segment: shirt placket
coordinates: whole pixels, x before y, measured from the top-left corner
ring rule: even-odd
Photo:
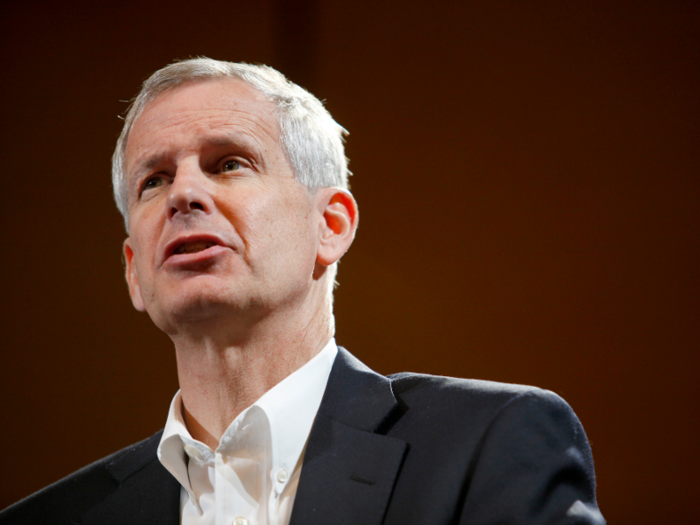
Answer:
[[[215,475],[216,525],[258,525],[257,517],[259,505],[247,492],[245,487],[236,472],[227,463],[222,453],[217,451],[215,461]]]
[[[198,515],[202,517],[202,498],[206,496],[213,488],[212,483],[208,470],[214,466],[214,454],[206,445],[190,439],[183,439],[184,445],[184,450],[189,459],[187,469],[190,487],[189,493],[190,497],[190,501],[197,511]]]

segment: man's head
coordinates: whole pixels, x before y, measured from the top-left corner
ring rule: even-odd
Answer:
[[[162,94],[183,84],[222,79],[234,79],[243,81],[255,89],[274,104],[281,132],[281,143],[297,179],[312,192],[322,186],[348,188],[348,170],[343,144],[343,137],[346,132],[332,117],[317,98],[299,86],[288,81],[281,73],[267,66],[219,61],[206,58],[198,58],[176,62],[157,71],[145,81],[140,92],[130,107],[112,159],[112,177],[114,194],[118,209],[124,218],[126,228],[129,232],[129,217],[124,168],[124,157],[129,136],[135,122],[150,102]]]
[[[206,64],[207,71],[219,63],[222,71],[239,68],[260,84],[231,75],[206,76],[178,82],[171,73],[178,63],[154,74],[144,86],[169,85],[155,92],[144,90],[133,105],[115,153],[115,194],[123,210],[130,235],[124,243],[127,277],[134,306],[149,313],[159,327],[172,334],[188,323],[229,318],[252,325],[271,314],[294,316],[304,309],[329,309],[335,264],[352,242],[358,215],[352,196],[346,191],[346,167],[339,127],[316,99],[296,86],[286,84],[283,77],[269,68],[262,69],[198,59]],[[282,84],[274,96],[262,90],[259,74]],[[282,97],[285,88],[296,96]]]

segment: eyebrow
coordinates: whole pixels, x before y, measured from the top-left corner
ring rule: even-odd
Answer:
[[[147,158],[144,162],[138,163],[141,169],[149,170],[154,168],[158,165],[161,164],[166,157],[166,155],[162,154],[157,154]]]
[[[203,137],[203,143],[208,147],[216,148],[223,147],[234,147],[239,148],[241,152],[245,152],[252,158],[248,159],[254,164],[264,166],[265,164],[265,157],[260,145],[256,139],[247,133],[238,131],[222,134],[216,133]]]
[[[258,144],[244,133],[235,133],[231,134],[214,134],[203,137],[202,143],[208,147],[220,147],[237,146],[247,150],[251,153],[254,158],[253,160],[256,164],[261,161],[264,165],[264,160],[261,156]],[[170,153],[155,153],[141,161],[137,161],[134,167],[140,172],[152,170],[170,158]]]
[[[210,146],[226,146],[231,145],[236,143],[236,140],[232,137],[227,136],[229,135],[216,135],[205,138],[205,142]]]
[[[149,170],[153,169],[166,160],[170,155],[166,153],[157,153],[148,157],[141,162],[137,162],[138,168],[142,170]],[[207,146],[222,147],[234,144],[235,142],[232,138],[225,136],[218,135],[213,137],[208,137],[204,140]]]
[[[203,143],[209,147],[225,147],[234,146],[245,150],[257,157],[261,157],[262,153],[258,141],[247,133],[243,133],[239,131],[232,131],[234,132],[221,134],[216,133],[203,137]]]

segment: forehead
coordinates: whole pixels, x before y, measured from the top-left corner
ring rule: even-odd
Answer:
[[[247,136],[257,142],[273,142],[279,144],[279,126],[274,104],[245,82],[234,79],[219,79],[185,84],[158,96],[148,104],[131,129],[126,146],[126,164],[137,162],[146,149],[161,147],[168,141],[174,146],[184,147],[183,141],[193,143],[203,140],[216,140],[217,135],[225,136],[235,134]]]

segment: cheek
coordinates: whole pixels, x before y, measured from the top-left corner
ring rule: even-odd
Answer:
[[[289,222],[294,220],[293,209],[287,198],[279,192],[263,185],[258,182],[258,184],[250,184],[245,187],[240,186],[234,189],[230,195],[225,193],[217,199],[217,206],[220,212],[239,234],[242,238],[248,249],[256,248],[256,244],[271,238],[278,242],[283,241],[285,232],[288,231]]]
[[[245,259],[253,266],[275,267],[275,271],[280,271],[294,259],[294,265],[302,264],[306,267],[308,260],[315,261],[315,238],[318,228],[313,222],[312,201],[305,189],[300,190],[295,182],[288,184],[275,183],[266,184],[260,183],[237,187],[233,193],[222,192],[217,197],[217,208],[237,233],[245,248]]]
[[[137,266],[141,271],[152,265],[155,258],[159,237],[159,228],[156,220],[145,213],[133,214],[130,218],[130,236],[132,240],[132,246]]]
[[[316,234],[318,230],[312,219],[312,211],[306,201],[299,201],[288,206],[285,212],[277,217],[278,222],[272,234],[278,242],[283,245],[287,256],[295,258],[300,266],[299,270],[303,272],[311,272],[315,263],[317,249]],[[285,232],[281,236],[280,232]]]
[[[283,200],[280,204],[279,200],[275,206],[264,209],[254,222],[257,226],[253,233],[266,253],[277,260],[279,266],[284,266],[288,271],[296,267],[303,273],[314,265],[316,248],[313,235],[314,231],[310,219],[310,211],[306,209],[304,201],[290,202]]]

